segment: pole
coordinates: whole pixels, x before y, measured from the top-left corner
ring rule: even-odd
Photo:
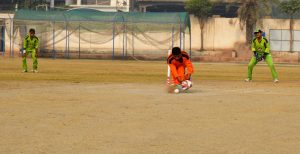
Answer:
[[[68,40],[67,43],[68,41],[67,47],[68,51],[67,49],[68,54],[68,58],[70,58],[70,54],[69,45],[70,39],[69,41],[70,36],[69,38],[70,33],[68,29],[67,33],[68,31],[68,37],[67,35]]]
[[[81,38],[80,37],[80,33],[81,27],[79,23],[79,41],[78,45],[79,43],[78,55],[79,57],[78,58],[80,59],[80,48],[81,48],[80,44]]]
[[[55,46],[55,21],[53,21],[53,22],[52,26],[53,24],[52,30],[53,28],[52,34],[53,32],[53,39],[52,37],[53,42],[52,46],[53,50],[52,48],[53,59],[57,58],[56,57]]]
[[[128,52],[127,45],[127,24],[125,27],[125,55],[127,58],[127,50]]]
[[[180,43],[179,41],[180,45],[180,48],[182,48],[182,33],[181,22],[180,25],[180,34],[179,32],[180,36]]]
[[[190,41],[189,39],[190,43],[189,41],[190,47],[190,57],[192,57],[192,41],[191,30],[189,28],[189,33]]]
[[[65,40],[66,38],[65,45],[65,59],[67,56],[67,50],[68,38],[67,40],[68,34],[68,30],[67,23],[66,24],[65,26],[66,34]]]
[[[53,9],[55,5],[55,4],[54,0],[51,0],[50,3],[50,8]]]
[[[123,48],[122,57],[124,60],[125,53],[124,55],[125,49],[124,50],[125,47],[125,24],[123,22]]]
[[[81,5],[81,0],[77,0],[77,5]]]
[[[172,49],[174,46],[174,24],[172,27]]]
[[[183,31],[183,49],[185,52],[185,31]]]
[[[114,59],[114,55],[115,45],[115,21],[113,24],[113,42],[112,55],[112,59]]]
[[[11,17],[10,20],[10,56],[13,57],[14,57],[13,44],[13,21]]]
[[[2,56],[6,55],[5,54],[5,25],[1,26],[1,39],[3,40],[0,40],[1,44],[1,45],[0,49],[3,51],[1,51],[0,52],[2,52]]]
[[[134,56],[135,49],[134,48],[134,26],[132,24],[132,52],[133,50],[132,56]]]

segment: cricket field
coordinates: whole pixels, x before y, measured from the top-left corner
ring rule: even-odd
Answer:
[[[280,82],[276,84],[272,82],[270,70],[263,62],[254,68],[253,81],[249,83],[243,82],[247,75],[247,63],[238,64],[228,63],[202,63],[194,62],[195,72],[192,78],[194,85],[187,93],[172,94],[166,93],[167,66],[165,61],[137,61],[99,60],[39,59],[39,73],[22,73],[22,58],[0,58],[0,153],[7,154],[101,154],[108,154],[112,153],[123,154],[227,154],[300,154],[300,65],[275,64],[279,77]],[[32,65],[32,59],[28,59],[29,69]]]

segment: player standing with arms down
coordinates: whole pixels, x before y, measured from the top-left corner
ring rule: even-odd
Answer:
[[[274,83],[275,83],[279,82],[277,73],[275,69],[270,51],[270,45],[268,41],[265,37],[262,36],[262,31],[259,29],[258,29],[254,32],[255,36],[255,37],[252,42],[252,48],[251,46],[252,51],[254,54],[251,59],[248,65],[248,78],[244,80],[249,83],[252,79],[252,72],[255,65],[259,62],[263,60],[265,60],[267,63],[271,71]]]
[[[29,33],[24,39],[24,43],[23,58],[23,72],[27,72],[27,63],[26,59],[27,55],[31,53],[33,62],[33,72],[36,73],[38,72],[37,69],[38,62],[37,59],[38,54],[39,40],[35,35],[35,30],[30,28]]]
[[[179,90],[173,92],[177,93],[188,89],[192,86],[192,84],[190,80],[191,76],[194,71],[194,68],[190,60],[190,58],[188,54],[184,51],[182,51],[179,47],[175,47],[172,49],[172,53],[169,56],[167,60],[168,65],[169,65],[172,76],[173,82],[175,86],[176,84],[176,89],[174,90],[178,89]]]

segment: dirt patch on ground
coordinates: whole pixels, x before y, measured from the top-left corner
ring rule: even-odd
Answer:
[[[280,72],[290,71],[290,77],[283,75],[279,84],[274,84],[269,79],[270,75],[265,66],[259,66],[255,69],[257,74],[254,82],[246,83],[237,78],[242,79],[245,65],[223,64],[194,64],[200,71],[195,74],[193,87],[189,92],[180,94],[167,94],[164,87],[165,71],[165,64],[161,62],[127,62],[127,70],[122,68],[124,62],[82,61],[72,61],[72,68],[67,65],[70,61],[58,60],[62,64],[57,64],[50,60],[41,60],[43,63],[39,74],[21,74],[15,59],[10,62],[2,62],[1,68],[0,95],[0,153],[89,153],[221,153],[300,153],[300,103],[300,91],[299,76],[293,77],[299,73],[299,66],[277,66]],[[94,69],[108,64],[112,68],[120,70],[111,71],[109,75]],[[136,69],[147,72],[153,71],[150,77],[141,73],[129,71]],[[111,81],[104,79],[119,72],[121,76],[117,78],[113,77]],[[220,69],[225,67],[229,70],[223,76]],[[227,80],[228,73],[232,73],[232,78]],[[61,73],[53,75],[54,70]],[[90,67],[84,67],[91,64],[95,64]],[[52,66],[45,67],[45,63]],[[100,76],[93,76],[93,72]],[[92,76],[85,77],[88,73]],[[148,82],[143,82],[143,78]]]

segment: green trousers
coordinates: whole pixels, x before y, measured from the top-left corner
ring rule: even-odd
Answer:
[[[265,60],[269,67],[271,71],[273,79],[278,79],[278,76],[274,66],[271,54],[267,54],[265,58]],[[251,81],[252,79],[252,73],[254,66],[258,63],[255,57],[256,56],[253,56],[250,61],[248,65],[248,77]]]
[[[37,62],[36,51],[34,50],[26,50],[26,52],[24,56],[23,57],[23,70],[26,70],[26,72],[28,67],[27,66],[27,62],[26,58],[31,52],[33,63],[33,70],[37,70],[38,60]]]

